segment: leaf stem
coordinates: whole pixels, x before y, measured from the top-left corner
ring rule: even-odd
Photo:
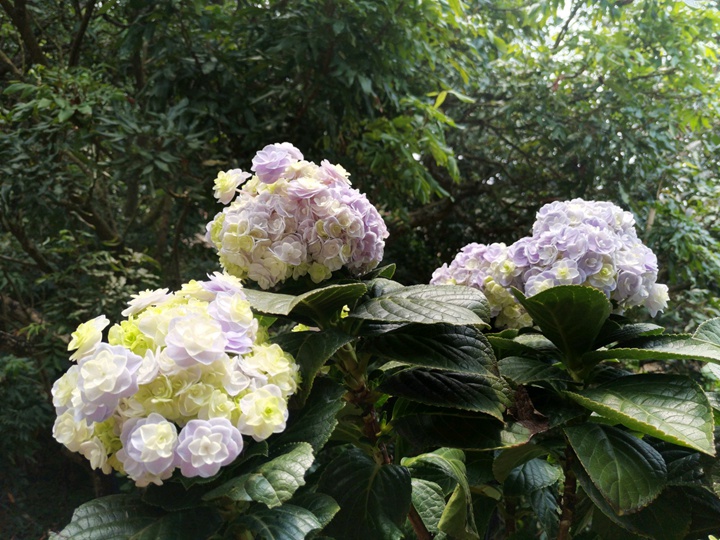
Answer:
[[[565,480],[561,505],[561,515],[557,540],[568,540],[571,538],[570,529],[572,522],[576,498],[577,480],[572,468],[575,456],[568,442],[565,451],[565,461],[563,469],[565,476]]]
[[[416,535],[418,540],[432,540],[432,536],[426,527],[421,517],[413,505],[411,504],[409,513],[408,518]]]

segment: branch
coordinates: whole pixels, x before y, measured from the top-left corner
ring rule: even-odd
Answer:
[[[68,67],[76,67],[79,62],[80,51],[82,42],[90,21],[95,5],[95,0],[89,0],[86,5],[84,14],[79,28],[73,39],[69,56]]]
[[[0,51],[0,59],[8,65],[13,73],[18,77],[21,78],[23,77],[23,73],[17,68],[9,57],[1,50]]]
[[[45,257],[35,245],[27,236],[21,224],[23,222],[19,219],[10,221],[6,216],[5,211],[0,216],[0,223],[13,235],[27,255],[34,260],[36,264],[44,273],[51,273],[55,272],[55,268]]]
[[[29,54],[32,63],[45,65],[48,63],[46,58],[36,39],[31,27],[26,8],[26,0],[16,0],[15,6],[8,0],[0,0],[0,5],[9,16],[13,24],[20,34]]]
[[[556,39],[551,49],[553,51],[557,49],[561,41],[567,32],[572,21],[582,5],[582,2],[577,2],[573,7],[571,12]]]

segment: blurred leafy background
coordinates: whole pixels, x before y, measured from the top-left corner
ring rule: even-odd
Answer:
[[[248,167],[255,151],[272,142],[292,141],[311,160],[339,163],[352,173],[351,180],[381,210],[391,230],[385,261],[399,263],[398,279],[406,284],[427,282],[433,270],[470,242],[511,242],[528,233],[537,209],[549,201],[577,197],[615,201],[635,214],[640,234],[659,256],[663,281],[670,285],[673,303],[659,323],[681,331],[720,313],[717,282],[720,277],[718,174],[720,139],[720,13],[717,0],[687,3],[667,0],[262,0],[160,0],[0,0],[0,445],[0,520],[5,538],[42,538],[48,528],[62,527],[78,503],[114,488],[68,454],[50,436],[53,414],[49,393],[53,381],[68,367],[66,343],[77,324],[103,313],[116,320],[130,294],[146,288],[171,287],[216,270],[217,264],[203,240],[204,225],[220,208],[211,195],[216,171]]]

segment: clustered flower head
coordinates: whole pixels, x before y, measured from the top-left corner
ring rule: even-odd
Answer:
[[[354,275],[361,275],[375,268],[382,259],[387,228],[379,213],[363,194],[350,187],[349,175],[342,167],[323,160],[319,166],[304,160],[301,152],[289,143],[266,145],[252,160],[252,174],[236,169],[220,173],[215,181],[215,197],[224,204],[231,203],[207,225],[207,237],[217,248],[222,266],[232,275],[257,282],[261,288],[267,289],[288,279],[309,275],[316,284],[328,279],[332,273],[344,267]]]
[[[104,315],[79,325],[67,349],[75,351],[70,358],[78,361],[53,385],[52,394],[57,416],[53,430],[54,437],[72,451],[82,453],[94,467],[109,472],[114,469],[129,476],[140,486],[163,483],[177,468],[186,477],[210,477],[237,458],[243,448],[243,435],[259,441],[284,430],[288,416],[287,399],[296,391],[299,380],[298,367],[293,358],[278,346],[264,342],[239,279],[227,274],[216,273],[203,282],[191,281],[174,294],[162,289],[135,294],[123,314],[127,319],[109,328],[107,341],[102,341],[102,332],[110,323]]]
[[[645,306],[653,317],[667,306],[668,290],[666,285],[656,283],[658,268],[656,256],[637,236],[632,215],[610,202],[575,200],[546,204],[538,211],[531,236],[523,238],[508,247],[502,243],[486,245],[474,243],[465,246],[448,267],[447,263],[433,273],[432,284],[454,283],[479,288],[485,292],[498,326],[516,328],[533,325],[530,317],[515,300],[509,291],[512,286],[530,296],[559,285],[586,285],[601,290],[615,304],[618,314],[633,306]]]

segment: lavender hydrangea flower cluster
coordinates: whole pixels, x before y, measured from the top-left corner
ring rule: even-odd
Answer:
[[[349,175],[342,167],[323,160],[320,166],[304,160],[302,153],[288,142],[267,146],[257,153],[252,162],[253,176],[238,169],[219,173],[215,183],[215,196],[223,204],[233,201],[207,225],[207,238],[218,250],[221,264],[230,274],[257,282],[261,288],[267,289],[292,277],[296,279],[307,274],[316,284],[328,279],[334,271],[344,267],[357,276],[372,270],[382,260],[387,229],[382,217],[364,195],[350,187]]]
[[[484,291],[490,303],[497,326],[516,328],[533,325],[531,319],[509,292],[510,287],[516,287],[529,297],[557,285],[586,285],[601,290],[616,306],[616,312],[621,313],[631,306],[645,306],[653,317],[667,306],[668,286],[657,283],[658,266],[656,255],[637,237],[633,215],[611,203],[575,199],[570,201],[550,203],[542,207],[537,214],[531,236],[523,238],[508,247],[501,243],[486,245],[474,243],[464,247],[449,266],[445,264],[434,272],[431,284],[455,283],[475,287]]]
[[[299,369],[293,358],[276,345],[265,343],[239,279],[227,274],[216,273],[203,282],[190,281],[174,294],[165,289],[144,292],[134,296],[123,313],[127,319],[109,329],[107,342],[101,340],[103,331],[110,323],[104,315],[82,324],[73,334],[68,349],[76,351],[71,358],[78,361],[53,385],[52,394],[57,416],[53,431],[54,437],[72,451],[81,453],[96,467],[107,473],[114,469],[132,478],[138,486],[161,484],[178,468],[183,476],[210,477],[237,458],[243,448],[243,435],[259,441],[284,430],[288,416],[287,400],[298,389]]]

